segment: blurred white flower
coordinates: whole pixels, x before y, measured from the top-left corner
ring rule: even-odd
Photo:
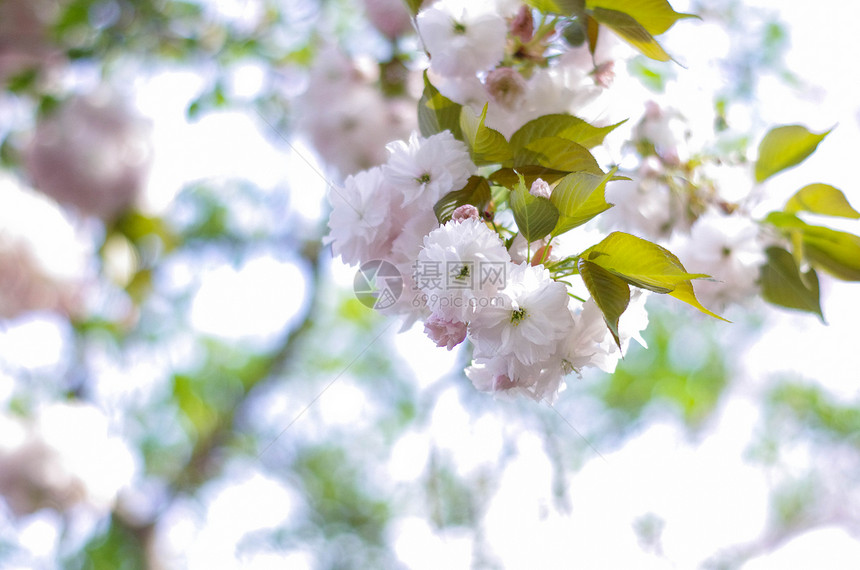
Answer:
[[[360,69],[357,62],[351,60],[341,51],[333,47],[325,47],[315,58],[306,90],[297,100],[298,129],[308,134],[315,149],[328,164],[336,168],[341,175],[348,175],[383,163],[387,158],[386,145],[390,140],[403,138],[415,128],[417,121],[414,111],[415,101],[407,97],[387,99],[374,84],[376,78]]]
[[[105,91],[100,91],[84,96],[78,96],[63,104],[59,109],[40,120],[24,155],[25,167],[35,187],[61,203],[71,205],[82,212],[110,221],[133,205],[145,184],[152,153],[149,138],[150,125],[130,110],[116,95]]]
[[[502,60],[505,52],[507,29],[505,21],[489,3],[478,0],[439,0],[430,7],[423,10],[417,15],[417,25],[422,39],[431,59],[431,69],[439,74],[449,76],[471,76],[479,72],[489,70]]]
[[[3,0],[0,4],[0,85],[16,75],[32,70],[39,70],[57,65],[64,59],[61,51],[51,44],[49,26],[56,11],[55,3],[44,0]]]
[[[367,16],[373,25],[385,36],[392,39],[404,34],[412,29],[412,24],[410,15],[406,8],[405,3],[401,0],[363,0]]]
[[[698,298],[706,306],[722,308],[729,304],[741,302],[754,296],[758,289],[757,282],[761,265],[765,262],[764,245],[759,226],[751,219],[741,214],[725,215],[710,211],[698,218],[692,227],[688,239],[679,238],[673,249],[691,272],[710,274],[714,280],[695,280],[694,287]]]
[[[108,511],[112,506],[120,489],[129,483],[136,470],[135,458],[122,440],[110,433],[107,418],[97,409],[87,404],[77,403],[57,403],[38,409],[33,419],[26,419],[0,416],[0,492],[11,510],[19,517],[44,508],[50,508],[61,511],[83,504],[100,513]]]

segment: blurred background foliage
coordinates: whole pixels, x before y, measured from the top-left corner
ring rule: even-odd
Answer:
[[[845,402],[808,378],[774,377],[750,389],[740,357],[763,324],[740,314],[732,329],[652,304],[646,349],[632,349],[615,374],[572,378],[555,407],[495,400],[475,391],[461,373],[465,352],[449,354],[421,346],[420,330],[396,335],[397,326],[362,306],[352,295],[349,271],[334,264],[324,243],[324,208],[306,216],[299,206],[309,186],[322,187],[314,171],[293,171],[268,187],[244,176],[189,176],[160,208],[139,197],[117,217],[100,219],[65,203],[61,211],[91,254],[73,306],[25,306],[1,315],[3,417],[28,422],[46,405],[84,403],[98,412],[135,466],[106,501],[58,499],[56,483],[37,484],[27,466],[64,474],[63,468],[18,455],[7,441],[2,444],[0,566],[11,568],[396,568],[421,566],[409,552],[452,551],[449,567],[520,568],[501,554],[494,521],[517,527],[517,514],[498,511],[510,478],[529,465],[517,481],[541,520],[577,513],[574,479],[589,462],[602,462],[654,425],[668,424],[693,443],[707,440],[719,424],[728,399],[741,393],[760,413],[745,459],[767,474],[769,520],[759,537],[714,554],[715,567],[735,567],[811,528],[837,524],[856,533],[860,523],[857,489],[860,401]],[[387,98],[408,97],[417,44],[412,34],[389,37],[372,26],[363,3],[341,0],[158,1],[154,0],[0,0],[0,153],[4,175],[28,187],[27,147],[37,125],[77,96],[108,88],[133,101],[135,89],[155,77],[181,71],[196,76],[195,93],[183,105],[188,124],[239,111],[284,158],[309,147],[297,129],[299,101],[319,54],[331,43],[376,62],[370,83]],[[689,9],[726,28],[733,42],[727,69],[733,80],[713,103],[719,108],[738,100],[755,103],[758,74],[765,68],[791,87],[803,83],[783,63],[789,32],[773,13],[725,1],[694,4]],[[208,331],[194,311],[252,312],[247,296],[265,303],[290,299],[289,309],[269,331]],[[292,269],[263,288],[235,289],[207,304],[199,301],[208,280],[248,269],[261,260]],[[61,338],[56,360],[30,366],[13,343],[33,322],[44,323]],[[629,66],[656,95],[682,71],[637,58]],[[646,513],[632,526],[644,551],[660,553],[661,516]],[[112,471],[92,440],[82,461]],[[194,155],[207,149],[155,147],[154,154]],[[321,172],[334,181],[344,173],[323,164]],[[24,270],[4,262],[0,271],[16,276]],[[51,233],[37,218],[30,231]],[[0,208],[14,208],[2,194]]]

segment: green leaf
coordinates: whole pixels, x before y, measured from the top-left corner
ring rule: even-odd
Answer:
[[[460,115],[459,124],[473,160],[478,165],[506,163],[510,162],[513,156],[510,146],[504,136],[499,132],[484,125],[488,104],[485,104],[481,114],[477,116],[469,107],[462,107]]]
[[[792,254],[780,247],[772,246],[766,250],[768,260],[761,270],[760,282],[764,299],[770,303],[784,307],[815,313],[823,320],[823,315],[820,305],[820,294],[818,277],[814,269],[810,269],[806,274],[802,275]]]
[[[585,0],[526,0],[524,3],[544,13],[550,13],[566,15],[574,15],[581,14],[585,8]]]
[[[672,59],[647,29],[634,18],[625,12],[597,7],[589,13],[596,21],[610,28],[644,55],[652,59],[660,61],[668,61]]]
[[[775,174],[802,162],[814,152],[822,140],[829,134],[830,130],[820,134],[813,133],[801,125],[787,125],[773,128],[765,136],[758,147],[758,158],[755,165],[755,177],[757,182],[762,182]]]
[[[860,214],[850,205],[843,192],[832,186],[820,183],[805,186],[792,196],[785,205],[785,212],[792,213],[803,211],[825,215],[855,219],[860,219]]]
[[[766,216],[765,221],[783,230],[791,241],[794,251],[795,264],[799,265],[804,258],[816,267],[825,270],[840,279],[848,281],[860,281],[860,237],[850,233],[835,230],[825,227],[806,224],[795,215],[783,212],[771,212]]]
[[[418,13],[421,7],[423,0],[404,0],[404,2],[411,15],[414,16]]]
[[[659,293],[668,293],[674,291],[679,284],[698,278],[709,277],[708,275],[688,273],[676,256],[662,246],[635,236],[621,232],[613,232],[596,245],[589,248],[582,253],[580,257],[597,264],[633,285]]]
[[[573,172],[583,171],[601,175],[603,172],[594,157],[587,148],[579,144],[557,136],[536,139],[530,142],[517,152],[513,159],[515,167],[535,164],[560,171]]]
[[[418,118],[419,130],[424,137],[428,137],[448,129],[458,140],[463,140],[463,135],[460,125],[460,118],[462,106],[443,96],[431,83],[425,70],[424,77],[425,88],[421,98],[418,103]]]
[[[704,307],[698,300],[695,295],[693,286],[691,281],[685,281],[678,284],[673,292],[668,293],[669,295],[694,307],[700,311],[710,316],[723,321],[730,322],[726,319],[711,311]]]
[[[550,114],[544,115],[526,123],[511,136],[510,145],[515,155],[533,141],[548,137],[559,137],[569,141],[577,143],[587,148],[591,148],[602,143],[606,135],[626,121],[604,127],[596,127],[577,117],[565,114]]]
[[[599,8],[622,12],[630,16],[652,35],[659,35],[665,32],[680,19],[687,18],[699,18],[695,14],[677,13],[671,6],[667,0],[586,0],[586,8],[592,10]]]
[[[853,234],[819,226],[805,226],[802,234],[803,250],[804,254],[811,264],[830,273],[840,279],[847,281],[860,281],[860,237]]]
[[[565,177],[568,173],[547,168],[537,165],[520,166],[515,169],[511,168],[502,168],[493,173],[489,176],[489,180],[495,184],[506,188],[513,189],[519,184],[519,176],[523,177],[525,185],[530,188],[533,183],[536,179],[540,178],[549,184],[551,184]]]
[[[621,347],[618,328],[619,319],[628,306],[630,297],[630,291],[628,283],[624,280],[596,264],[580,258],[577,265],[580,274],[586,287],[603,315],[606,323],[617,345]]]
[[[557,208],[560,214],[558,222],[553,231],[553,235],[559,235],[583,224],[613,206],[605,201],[605,186],[615,173],[616,169],[612,169],[608,174],[600,176],[585,172],[574,172],[564,177],[553,190],[550,200]]]
[[[549,199],[532,195],[526,187],[523,177],[517,187],[513,189],[510,195],[510,203],[517,226],[521,234],[530,242],[544,238],[552,232],[555,227],[559,217],[559,213],[557,209]]]
[[[483,212],[487,207],[491,199],[491,194],[488,182],[485,178],[478,176],[471,176],[468,180],[466,184],[462,189],[450,192],[441,198],[434,206],[434,212],[440,224],[443,224],[450,220],[455,209],[461,205],[470,204],[475,206],[479,211]]]

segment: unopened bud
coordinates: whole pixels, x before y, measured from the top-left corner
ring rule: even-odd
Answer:
[[[455,209],[452,215],[452,221],[461,222],[470,219],[480,219],[480,214],[477,208],[470,204],[464,204]]]
[[[541,197],[549,199],[551,195],[551,189],[548,183],[541,178],[537,178],[532,184],[530,190],[530,194],[537,197]]]

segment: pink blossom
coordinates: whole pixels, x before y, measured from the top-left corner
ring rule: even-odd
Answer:
[[[72,205],[82,212],[110,221],[133,205],[145,185],[151,156],[148,124],[133,114],[115,95],[105,92],[98,92],[90,95],[74,98],[53,114],[40,121],[25,153],[25,166],[36,188],[61,203]]]
[[[426,320],[424,329],[429,338],[436,343],[437,348],[444,346],[450,351],[455,346],[461,343],[465,339],[467,332],[467,323],[447,319],[435,313]]]
[[[552,191],[548,183],[541,178],[537,178],[531,186],[530,190],[530,194],[537,197],[541,197],[549,199]]]
[[[476,207],[470,204],[464,204],[455,209],[452,215],[452,220],[459,222],[470,219],[480,219],[480,213]]]

